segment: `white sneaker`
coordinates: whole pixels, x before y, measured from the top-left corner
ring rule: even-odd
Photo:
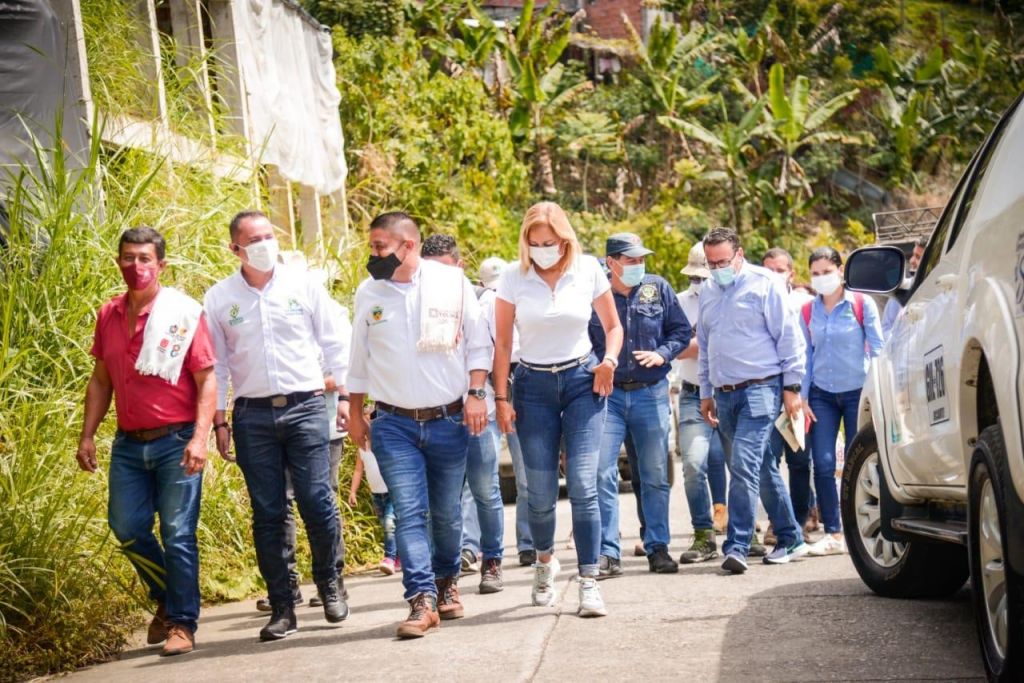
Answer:
[[[607,616],[607,610],[599,589],[596,577],[579,577],[579,600],[578,615],[581,617],[590,617]]]
[[[825,556],[846,554],[847,550],[844,539],[836,539],[830,534],[826,534],[822,539],[810,545],[807,555],[812,556]]]
[[[532,601],[534,606],[550,606],[554,604],[557,598],[555,585],[555,581],[560,568],[560,562],[553,556],[548,564],[538,561],[534,564],[535,572],[532,593]]]

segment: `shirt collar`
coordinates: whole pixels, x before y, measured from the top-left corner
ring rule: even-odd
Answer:
[[[281,268],[281,264],[275,264],[273,271],[270,278],[262,290],[254,287],[247,282],[242,272],[242,268],[241,267],[234,273],[238,283],[247,290],[257,294],[267,291],[277,278]]]
[[[125,292],[113,298],[113,307],[122,315],[126,315],[127,309],[127,303],[128,293]],[[157,296],[154,296],[152,300],[144,306],[138,315],[140,316],[147,315],[151,312],[152,308],[155,303]],[[158,285],[157,295],[159,295],[159,291],[162,286]]]

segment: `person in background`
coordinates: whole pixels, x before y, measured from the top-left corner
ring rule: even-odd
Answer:
[[[807,349],[807,372],[803,380],[804,410],[814,425],[811,434],[815,482],[825,533],[823,538],[809,547],[808,555],[832,555],[846,552],[842,531],[836,482],[836,443],[841,421],[844,426],[846,443],[850,445],[857,430],[857,416],[861,391],[866,379],[870,359],[880,353],[883,343],[877,308],[872,298],[845,290],[842,278],[842,258],[832,247],[823,247],[814,251],[809,259],[813,287],[820,295],[802,309],[800,318]]]
[[[348,499],[350,507],[357,505],[357,494],[364,475],[371,491],[373,509],[381,525],[384,539],[383,557],[377,568],[385,575],[391,575],[401,570],[401,564],[398,558],[395,536],[396,525],[394,508],[384,481],[372,451],[358,448]],[[369,419],[373,419],[372,414]]]
[[[595,258],[584,255],[565,212],[554,202],[540,202],[526,210],[519,237],[519,265],[506,269],[498,283],[496,309],[496,340],[494,375],[498,420],[502,432],[518,431],[527,471],[531,530],[537,555],[532,592],[534,606],[555,605],[558,562],[554,556],[555,510],[558,496],[560,443],[565,439],[566,472],[579,574],[579,615],[586,618],[608,614],[597,583],[601,533],[601,520],[597,491],[597,472],[607,404],[623,338],[608,280]],[[588,333],[591,316],[596,309],[607,341],[604,359],[596,360]],[[509,373],[512,351],[513,324],[519,333],[521,356],[510,395]]]
[[[736,232],[728,228],[715,228],[704,238],[704,249],[711,277],[710,285],[701,289],[699,316],[697,322],[702,415],[712,427],[719,427],[731,472],[729,491],[729,519],[723,570],[736,574],[747,571],[746,556],[754,533],[758,491],[778,535],[778,545],[762,559],[765,564],[782,564],[805,554],[807,549],[797,526],[789,497],[770,448],[770,436],[782,405],[790,418],[796,418],[802,407],[800,392],[805,369],[805,344],[796,315],[787,304],[784,290],[769,270],[745,262]]]
[[[808,533],[819,528],[815,497],[811,484],[810,445],[799,451],[794,451],[784,440],[778,430],[773,430],[772,435],[772,451],[779,464],[785,456],[789,476],[789,488],[795,516],[804,533],[805,541]],[[804,289],[794,287],[795,270],[792,256],[784,249],[777,247],[767,250],[762,259],[762,265],[776,275],[787,294],[787,300],[792,310],[798,313],[802,310],[803,306],[815,298]],[[774,545],[777,541],[771,524],[766,532],[764,540],[766,545]]]
[[[493,389],[488,381],[485,385],[488,419],[487,426],[480,435],[470,435],[466,463],[466,478],[462,494],[462,535],[461,568],[463,572],[476,571],[478,559],[482,554],[482,563],[479,593],[492,594],[503,590],[502,558],[503,554],[504,514],[500,490],[498,464],[501,434],[494,420]],[[428,236],[421,246],[421,257],[460,269],[465,269],[455,238],[441,233]],[[481,318],[487,323],[481,305]],[[492,334],[488,324],[488,334]]]
[[[650,571],[656,573],[676,573],[679,567],[670,556],[668,447],[671,415],[668,403],[668,375],[672,360],[690,343],[691,329],[670,285],[662,277],[645,272],[646,258],[652,253],[634,233],[618,233],[608,237],[606,243],[606,264],[610,272],[613,297],[625,338],[618,359],[601,445],[601,459],[598,470],[598,498],[602,521],[602,531],[599,576],[608,577],[622,574],[619,538],[618,456],[628,435],[636,454],[644,522],[643,540]],[[599,356],[605,356],[605,338],[601,319],[595,311],[591,317],[589,332],[594,351]]]
[[[213,346],[201,305],[177,290],[162,287],[158,279],[166,266],[164,236],[150,227],[125,230],[119,241],[117,262],[128,290],[103,305],[99,312],[91,352],[95,365],[86,391],[83,427],[76,454],[79,467],[90,474],[98,469],[94,436],[114,398],[118,430],[112,443],[108,479],[108,524],[158,607],[147,631],[147,644],[165,643],[160,655],[181,655],[193,651],[200,607],[199,560],[196,531],[200,510],[201,488],[216,397]],[[161,545],[152,532],[158,513]]]
[[[912,287],[916,273],[928,242],[930,236],[922,236],[915,243],[910,257],[907,264],[907,275],[900,289],[908,290]],[[887,302],[882,315],[881,327],[884,339],[888,340],[891,335],[893,327],[903,307],[895,296],[891,296]]]

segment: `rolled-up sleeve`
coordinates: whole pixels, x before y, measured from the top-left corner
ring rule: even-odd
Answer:
[[[494,347],[487,321],[484,317],[472,286],[468,279],[464,279],[463,312],[462,324],[466,347],[467,369],[471,371],[476,370],[483,370],[489,373],[493,366]]]

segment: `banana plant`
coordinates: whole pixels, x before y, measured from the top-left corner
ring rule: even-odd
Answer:
[[[561,155],[576,161],[582,161],[582,176],[581,180],[583,211],[589,210],[588,193],[588,172],[592,160],[604,163],[612,163],[622,160],[624,156],[624,148],[623,139],[618,125],[606,113],[586,111],[575,112],[561,120],[554,131]]]

